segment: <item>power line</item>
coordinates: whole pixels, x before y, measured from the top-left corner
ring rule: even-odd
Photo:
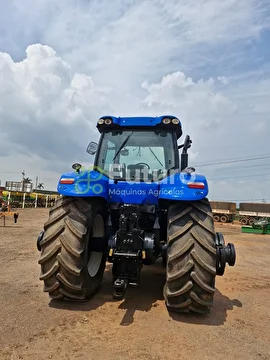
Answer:
[[[241,170],[241,169],[250,168],[261,167],[265,168],[269,166],[270,166],[270,163],[266,164],[256,164],[252,165],[240,166],[236,168],[232,168],[234,169]],[[231,168],[227,168],[223,170],[227,170],[231,171],[233,170],[228,170]],[[219,171],[221,171],[220,169]]]
[[[245,171],[246,168],[254,168],[261,167],[260,171],[264,170],[268,171],[269,168],[269,175],[270,175],[270,171],[269,167],[270,165],[270,164],[266,164],[260,165],[256,164],[258,165],[254,165],[242,166],[238,167],[232,170],[227,169],[223,169],[225,170],[225,174],[224,175],[222,170],[218,170],[218,175],[222,176],[223,180],[225,178],[239,177],[246,176],[259,176],[258,170],[253,170],[255,171],[251,174],[247,174],[244,172],[242,174],[238,172],[240,171]],[[237,170],[238,174],[236,175],[234,175]],[[229,176],[232,175],[234,176]],[[264,175],[263,173],[262,175]]]
[[[194,166],[212,166],[225,164],[229,164],[243,162],[259,160],[270,158],[270,153],[269,155],[254,157],[250,158],[246,158],[231,160],[222,160],[217,162],[207,163],[198,164],[194,164]]]
[[[247,156],[242,155],[235,157],[235,156],[223,159],[220,160],[222,161],[239,160],[241,160],[242,158],[251,157],[251,158],[256,157],[260,157],[269,156],[270,154],[270,153],[264,153],[262,154],[251,154],[245,155]],[[217,161],[219,160],[215,160],[213,161]]]
[[[253,177],[266,176],[270,176],[270,173],[265,173],[263,174],[254,174],[244,175],[240,175],[229,177],[224,177],[216,178],[208,179],[209,181],[218,180],[224,180],[236,178],[240,178]]]
[[[258,165],[242,166],[232,169],[223,169],[226,171],[222,171],[222,169],[219,169],[218,171],[218,175],[224,179],[229,177],[230,178],[235,176],[239,177],[246,176],[260,175],[256,172],[255,174],[255,171],[268,171],[269,169],[269,176],[270,174],[270,170],[269,168],[270,164],[266,164],[262,165]],[[250,175],[246,173],[245,174],[245,169],[248,168],[254,168],[257,167],[261,167],[261,169],[254,170],[254,173]],[[213,176],[213,172],[211,175],[206,175],[207,173],[204,175],[209,176]],[[236,170],[238,173],[235,174]]]

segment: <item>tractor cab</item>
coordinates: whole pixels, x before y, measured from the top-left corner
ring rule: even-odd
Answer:
[[[180,167],[177,139],[182,135],[182,130],[180,120],[172,116],[162,116],[154,118],[124,118],[104,117],[98,120],[97,128],[101,134],[99,144],[91,142],[86,150],[91,154],[96,154],[95,163],[96,168],[111,179],[124,181],[153,182],[163,179],[174,170],[178,170]],[[190,140],[188,139],[188,148],[190,145]],[[183,165],[187,165],[184,160]]]

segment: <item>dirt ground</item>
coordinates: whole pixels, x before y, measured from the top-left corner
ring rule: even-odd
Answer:
[[[217,277],[215,301],[211,314],[206,316],[182,315],[169,314],[164,304],[162,290],[165,279],[165,273],[160,262],[153,266],[143,269],[141,277],[141,289],[128,289],[126,300],[116,301],[112,299],[112,285],[110,267],[108,264],[100,292],[89,301],[82,304],[52,302],[43,290],[43,285],[39,278],[39,253],[36,248],[36,238],[47,218],[48,209],[27,209],[20,212],[18,223],[14,224],[12,218],[8,219],[5,228],[0,224],[0,359],[25,359],[29,360],[58,359],[72,360],[77,359],[96,360],[117,359],[155,360],[168,359],[199,359],[226,359],[265,360],[270,358],[270,235],[241,234],[239,225],[218,225],[215,229],[224,233],[226,242],[234,242],[237,252],[236,267],[227,267],[224,277]]]

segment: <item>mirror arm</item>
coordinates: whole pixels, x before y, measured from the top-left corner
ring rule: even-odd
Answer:
[[[187,151],[191,146],[192,140],[191,140],[189,135],[186,136],[186,137],[183,145],[179,145],[183,148],[181,156],[181,171],[183,171],[188,165],[188,155]]]

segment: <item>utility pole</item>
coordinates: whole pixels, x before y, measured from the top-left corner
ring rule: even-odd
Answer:
[[[36,180],[35,191],[37,189],[38,183],[38,176],[36,176]]]
[[[24,181],[25,177],[24,179],[25,175],[25,170],[23,170],[22,173],[23,176],[22,181],[22,193],[24,193]]]

